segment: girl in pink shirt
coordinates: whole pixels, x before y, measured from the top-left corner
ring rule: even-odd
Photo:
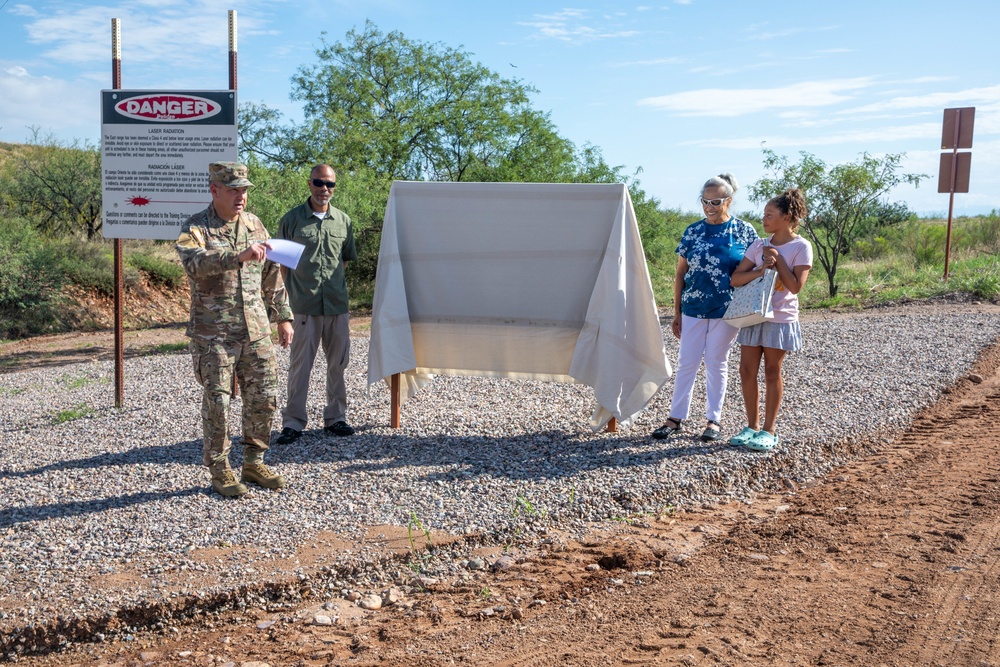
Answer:
[[[728,442],[734,445],[757,451],[772,451],[779,441],[775,431],[775,424],[783,393],[782,364],[786,352],[798,352],[803,345],[798,319],[798,294],[805,284],[813,261],[811,244],[795,232],[807,213],[805,198],[798,188],[793,188],[770,200],[765,207],[762,222],[764,231],[771,236],[753,243],[731,277],[732,287],[742,286],[763,275],[765,269],[775,269],[778,275],[772,300],[774,320],[741,329],[736,340],[741,345],[740,369],[741,385],[749,424]],[[758,373],[762,357],[764,362],[765,388],[764,425],[760,429]]]

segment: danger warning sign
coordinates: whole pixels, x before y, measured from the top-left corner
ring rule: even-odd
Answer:
[[[236,161],[237,154],[236,91],[204,91],[182,92],[102,90],[102,145],[103,234],[107,238],[176,239],[184,220],[207,206],[211,199],[208,187],[208,164],[215,161]]]

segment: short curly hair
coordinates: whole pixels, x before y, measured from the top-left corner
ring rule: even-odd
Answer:
[[[790,228],[795,232],[808,214],[805,197],[799,188],[790,188],[781,194],[770,199],[767,203],[773,205],[784,215],[789,215],[791,219]]]

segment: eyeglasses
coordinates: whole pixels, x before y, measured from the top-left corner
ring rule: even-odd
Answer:
[[[321,179],[312,179],[311,181],[312,185],[318,188],[325,187],[332,190],[336,187],[336,181],[329,181]]]
[[[706,199],[702,197],[701,202],[704,207],[710,205],[716,207],[720,206],[726,201],[731,198],[727,197],[710,199]]]

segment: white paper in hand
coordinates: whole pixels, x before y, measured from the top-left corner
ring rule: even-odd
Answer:
[[[288,240],[271,238],[267,242],[271,247],[267,252],[267,259],[293,270],[295,269],[305,247],[304,245]]]

